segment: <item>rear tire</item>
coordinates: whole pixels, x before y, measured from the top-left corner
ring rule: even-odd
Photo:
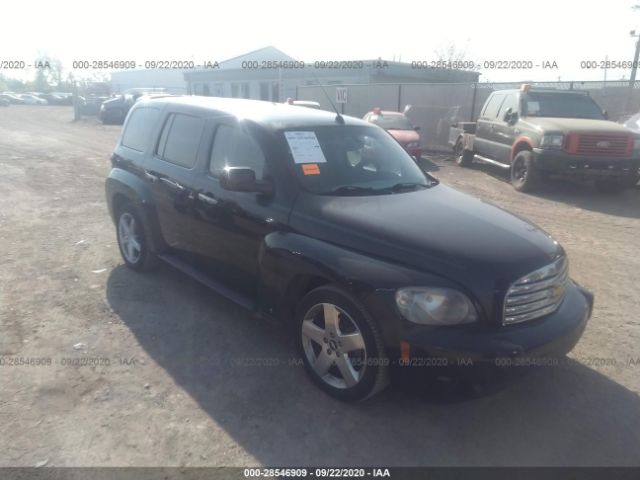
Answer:
[[[463,145],[462,139],[459,139],[456,144],[455,149],[456,160],[456,164],[462,167],[469,167],[472,163],[474,155],[473,151],[468,150],[464,148],[464,143]]]
[[[383,390],[389,384],[389,360],[386,355],[380,332],[376,324],[359,301],[347,292],[335,285],[326,285],[313,290],[300,301],[296,310],[297,340],[299,354],[302,358],[307,372],[316,385],[333,397],[346,401],[359,401],[373,396]]]
[[[511,183],[516,190],[522,192],[531,192],[537,189],[541,182],[541,174],[537,169],[533,161],[533,157],[531,152],[527,150],[524,150],[517,153],[511,165]]]
[[[157,262],[157,258],[151,250],[149,246],[149,235],[139,213],[132,203],[128,202],[120,206],[116,214],[116,231],[118,244],[120,251],[122,257],[128,267],[136,271],[144,271],[149,270],[155,266]]]

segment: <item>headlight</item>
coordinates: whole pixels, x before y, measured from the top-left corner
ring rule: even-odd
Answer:
[[[407,144],[407,148],[416,148],[420,147],[420,142],[411,142]]]
[[[546,148],[561,148],[563,144],[564,139],[564,135],[558,134],[553,135],[543,135],[541,142],[541,147]]]
[[[412,287],[397,290],[395,297],[396,303],[403,317],[412,322],[426,325],[445,326],[465,324],[474,322],[478,319],[477,311],[467,296],[457,290],[446,288]]]

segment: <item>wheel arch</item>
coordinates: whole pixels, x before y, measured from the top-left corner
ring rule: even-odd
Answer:
[[[517,137],[512,146],[510,160],[512,161],[518,153],[524,150],[533,151],[533,142],[530,137],[526,136],[522,136],[518,138]]]
[[[148,186],[138,177],[132,173],[118,168],[113,168],[105,183],[105,187],[107,203],[110,216],[115,225],[117,221],[117,213],[122,206],[127,203],[131,203],[140,215],[145,228],[149,234],[150,247],[152,251],[157,252],[163,249],[166,245],[162,236],[151,192]]]

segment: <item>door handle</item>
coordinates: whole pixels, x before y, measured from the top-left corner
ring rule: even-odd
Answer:
[[[167,185],[173,188],[181,191],[184,190],[184,187],[178,183],[168,179],[168,178],[163,177],[159,179]]]
[[[215,198],[209,195],[202,193],[198,193],[197,198],[204,203],[208,204],[209,205],[217,205],[219,201]]]
[[[154,183],[159,179],[159,177],[145,170],[144,173],[145,177]]]

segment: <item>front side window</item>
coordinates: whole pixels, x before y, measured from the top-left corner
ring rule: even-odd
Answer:
[[[503,120],[504,115],[510,107],[512,112],[519,112],[518,103],[518,94],[510,94],[506,96],[506,97],[502,105],[498,114],[498,119]]]
[[[143,152],[148,144],[151,134],[161,111],[157,109],[144,107],[146,108],[136,108],[131,114],[122,137],[121,144],[126,147],[138,151]]]
[[[224,169],[228,167],[241,167],[253,169],[256,175],[256,179],[263,179],[265,172],[265,157],[263,151],[251,135],[242,126],[220,125],[216,131],[210,157],[209,170],[212,176],[217,177],[221,174]]]
[[[279,134],[289,154],[289,161],[302,188],[313,193],[327,195],[372,195],[398,193],[428,187],[438,182],[426,176],[401,146],[387,133],[373,126],[353,126],[335,125],[296,129],[281,131]]]
[[[164,126],[156,152],[159,157],[166,161],[189,169],[195,165],[203,129],[204,121],[200,118],[182,114],[171,114],[168,118]]]

